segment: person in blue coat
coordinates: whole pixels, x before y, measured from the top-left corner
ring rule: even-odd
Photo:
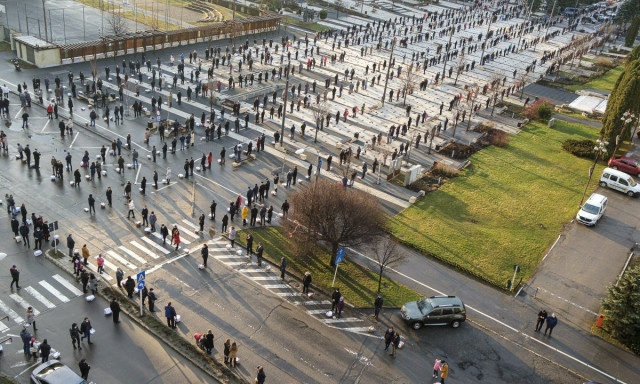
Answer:
[[[176,328],[176,324],[175,319],[177,315],[174,307],[173,307],[171,302],[169,302],[165,308],[165,316],[167,319],[167,323],[168,327],[174,329]]]
[[[554,327],[558,324],[558,320],[555,313],[552,313],[551,316],[547,317],[546,322],[546,328],[544,334],[545,336],[547,333],[548,330],[549,332],[549,336],[550,338]]]

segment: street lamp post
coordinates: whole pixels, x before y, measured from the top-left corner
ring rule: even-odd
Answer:
[[[45,4],[45,0],[42,0],[43,15],[44,21],[45,39],[47,41],[48,41],[47,26],[46,11]]]
[[[584,189],[580,204],[578,205],[581,207],[584,201],[585,196],[588,188],[596,165],[600,155],[607,152],[606,148],[609,143],[600,139],[597,139],[595,148],[594,146],[595,154],[594,162],[589,169],[589,173],[587,182]]]

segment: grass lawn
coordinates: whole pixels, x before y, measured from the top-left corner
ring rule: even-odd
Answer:
[[[156,19],[155,17],[138,12],[137,14],[132,11],[121,12],[120,15],[125,18],[148,26],[151,28],[155,27],[159,30],[165,31],[166,30],[170,31],[182,29],[180,25],[169,23],[165,24],[164,18],[160,18]]]
[[[290,238],[283,236],[278,227],[268,227],[255,229],[239,231],[235,242],[245,245],[246,232],[250,232],[254,238],[254,250],[257,246],[258,242],[262,242],[264,249],[263,257],[279,266],[281,257],[285,257],[287,261],[287,273],[292,273],[301,279],[305,271],[310,271],[312,278],[312,284],[328,294],[333,292],[332,284],[335,268],[329,266],[329,254],[324,252],[320,258],[310,259],[292,255],[287,251]],[[356,307],[373,307],[373,301],[377,295],[378,275],[370,270],[358,264],[349,261],[349,256],[347,250],[344,263],[339,264],[335,287],[340,288],[345,300]],[[386,307],[398,307],[408,301],[416,300],[420,295],[406,287],[391,280],[383,277],[382,284],[382,291],[384,295],[384,303]],[[276,267],[274,273],[279,273]]]
[[[513,137],[506,148],[489,147],[471,156],[471,165],[457,177],[394,217],[389,223],[392,233],[406,243],[430,255],[500,287],[504,287],[513,274],[514,263],[522,268],[519,276],[526,280],[535,272],[538,263],[566,223],[576,214],[586,180],[587,171],[593,161],[575,157],[560,148],[565,139],[597,139],[598,129],[556,120],[553,129],[548,129],[546,123],[534,122],[524,127],[521,133]],[[596,180],[602,170],[600,164],[594,172]],[[595,179],[590,190],[598,187]]]
[[[611,69],[601,76],[595,79],[583,84],[568,85],[564,88],[570,91],[575,91],[590,88],[608,92],[612,91],[617,80],[624,70],[624,66],[620,65]]]
[[[315,22],[304,22],[292,17],[286,16],[283,18],[283,22],[289,24],[293,25],[314,31],[319,32],[325,31],[331,29],[328,27]]]

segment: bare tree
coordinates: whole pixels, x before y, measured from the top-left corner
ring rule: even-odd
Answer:
[[[381,289],[381,282],[385,268],[391,268],[401,263],[406,259],[406,255],[398,251],[398,242],[390,237],[386,237],[382,240],[369,247],[372,254],[374,255],[378,270],[379,275],[378,288],[377,292],[380,293]]]
[[[468,116],[468,120],[467,124],[466,131],[469,131],[471,122],[471,118],[473,113],[474,108],[476,105],[477,97],[479,93],[479,89],[480,87],[476,84],[475,84],[469,88],[471,89],[469,90],[467,95],[466,102],[469,108]]]
[[[458,59],[456,67],[456,75],[454,83],[454,86],[457,85],[457,81],[459,77],[459,75],[463,72],[466,62],[466,58],[463,50],[462,54],[458,57]]]
[[[118,35],[123,34],[127,32],[127,28],[125,20],[126,19],[119,14],[121,13],[114,11],[108,14],[107,21],[111,31],[114,35]]]
[[[527,74],[523,72],[523,74],[522,72],[518,78],[518,81],[520,85],[521,89],[520,99],[522,99],[524,91],[524,89],[528,79]]]
[[[305,185],[299,190],[289,196],[293,210],[291,221],[287,221],[285,225],[291,226],[291,233],[296,226],[297,232],[302,237],[301,241],[318,242],[326,244],[331,250],[330,266],[335,266],[335,259],[340,246],[351,247],[370,243],[380,237],[386,217],[378,200],[372,195],[363,191],[343,187],[339,184],[327,179],[319,179],[313,183]]]
[[[313,115],[315,119],[316,125],[316,131],[314,141],[314,143],[317,142],[317,138],[318,130],[322,128],[322,126],[324,119],[328,114],[329,110],[327,103],[323,101],[320,102],[313,107]]]
[[[236,20],[231,20],[227,22],[227,27],[232,39],[233,45],[235,48],[236,38],[236,37],[241,36],[244,31],[244,25],[245,24],[240,21]]]
[[[94,55],[94,58],[90,61],[90,65],[93,82],[95,82],[97,78],[98,74],[97,65],[97,61]]]
[[[406,105],[407,94],[412,94],[414,89],[415,83],[418,79],[418,77],[415,72],[411,70],[406,70],[400,77],[401,82],[403,85],[404,96],[403,105]]]
[[[498,75],[494,75],[492,78],[491,82],[491,86],[490,93],[493,100],[492,108],[491,112],[491,116],[495,115],[494,114],[495,107],[497,103],[498,97],[503,87],[502,86],[502,76]]]

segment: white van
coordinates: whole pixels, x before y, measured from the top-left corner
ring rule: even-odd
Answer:
[[[629,196],[633,197],[637,196],[640,192],[640,185],[629,175],[623,172],[609,168],[605,168],[600,178],[600,186],[604,187],[608,187],[625,193]]]
[[[587,226],[595,226],[599,220],[604,214],[606,210],[608,200],[606,196],[600,194],[594,193],[589,198],[582,206],[576,216],[576,220],[581,223]]]

